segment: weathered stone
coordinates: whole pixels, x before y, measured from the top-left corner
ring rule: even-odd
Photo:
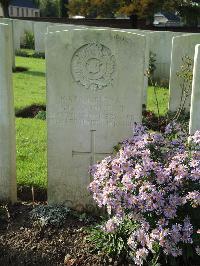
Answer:
[[[9,25],[9,36],[10,34],[9,38],[11,41],[11,49],[10,53],[11,52],[12,63],[12,67],[14,70],[15,66],[15,41],[13,35],[14,37],[13,24],[13,20],[8,18],[0,18],[0,23],[7,24]]]
[[[77,25],[67,24],[53,24],[55,25],[51,25],[47,27],[47,33],[59,31],[69,30],[80,29],[88,29],[88,27],[81,26]]]
[[[14,19],[13,22],[13,32],[14,36],[15,50],[20,49],[20,47],[23,43],[24,45],[25,33],[28,32],[34,34],[34,23],[33,21],[29,21],[25,20]]]
[[[47,35],[46,43],[47,73],[47,110],[48,132],[48,203],[63,203],[70,207],[77,209],[90,209],[93,203],[87,189],[90,179],[88,172],[89,166],[111,154],[114,146],[132,134],[132,129],[135,122],[141,122],[142,116],[142,110],[144,75],[145,37],[130,33],[108,30],[74,30],[51,33]]]
[[[16,188],[16,163],[15,156],[16,155],[15,140],[14,112],[13,94],[12,87],[12,42],[10,32],[10,25],[0,24],[0,82],[0,201],[10,201],[15,202],[17,197]]]
[[[192,91],[191,102],[190,121],[189,130],[191,135],[192,134],[195,133],[196,130],[200,130],[200,44],[198,44],[195,49],[194,66],[193,76]]]
[[[178,71],[179,73],[183,64],[183,63],[182,59],[186,56],[190,56],[188,57],[192,59],[194,58],[195,49],[195,45],[199,43],[200,43],[200,34],[186,34],[188,35],[184,35],[177,37],[173,38],[172,59],[171,63],[170,78],[170,82],[169,86],[170,92],[169,107],[169,111],[173,112],[177,111],[180,105],[182,92],[182,83],[183,81],[177,75]],[[189,94],[189,96],[186,101],[185,105],[185,109],[188,111],[190,110],[191,94]]]
[[[34,30],[35,46],[35,51],[40,52],[45,52],[45,35],[47,32],[47,30],[48,26],[55,25],[55,24],[47,22],[35,22],[34,25]]]

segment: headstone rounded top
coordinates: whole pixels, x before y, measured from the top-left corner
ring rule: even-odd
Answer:
[[[114,56],[109,48],[102,44],[98,43],[89,43],[82,46],[76,50],[72,58],[71,63],[71,67],[72,75],[76,83],[83,86],[87,89],[95,90],[101,90],[107,87],[113,83],[114,78],[116,70],[116,61]]]

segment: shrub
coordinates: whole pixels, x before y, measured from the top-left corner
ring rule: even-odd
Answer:
[[[43,52],[39,52],[26,50],[22,49],[18,49],[17,51],[16,49],[15,55],[18,56],[25,57],[40,58],[45,59],[45,53]]]
[[[125,141],[116,156],[106,158],[100,163],[93,166],[91,170],[91,174],[94,178],[89,187],[94,199],[100,208],[105,207],[108,213],[109,218],[101,230],[102,235],[119,236],[119,228],[127,225],[127,221],[134,225],[130,231],[128,229],[125,240],[128,247],[127,252],[127,256],[133,260],[136,265],[144,265],[148,260],[148,265],[155,265],[159,262],[163,261],[168,265],[192,265],[197,264],[198,256],[200,252],[199,242],[200,238],[198,233],[199,225],[199,216],[200,194],[199,190],[200,172],[200,131],[196,132],[194,136],[190,137],[190,141],[188,142],[187,134],[181,130],[179,126],[174,123],[167,126],[164,133],[149,133],[144,126],[136,125],[133,136]],[[100,237],[97,241],[101,241]]]
[[[36,119],[45,120],[46,120],[46,111],[39,111],[37,115],[35,117]]]
[[[15,51],[15,55],[17,56],[26,57],[30,57],[29,53],[25,50],[19,49]]]
[[[34,52],[31,56],[31,57],[36,58],[40,58],[45,59],[45,53],[43,52]]]
[[[22,47],[28,49],[34,49],[35,44],[34,43],[34,34],[32,32],[26,31],[24,37],[24,43]]]

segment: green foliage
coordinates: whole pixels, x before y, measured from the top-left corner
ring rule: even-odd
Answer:
[[[46,17],[59,17],[60,15],[60,1],[58,0],[39,0],[39,6],[41,14],[41,16]]]
[[[63,17],[68,17],[68,7],[67,9],[68,0],[60,0],[60,16]]]
[[[47,145],[46,126],[46,122],[38,119],[32,119],[16,118],[16,135],[17,157],[17,182],[18,186],[24,186],[46,188],[47,184],[47,164],[46,159]]]
[[[16,135],[17,157],[17,182],[19,186],[22,185],[44,188],[47,186],[47,174],[46,151],[47,147],[46,122],[38,119],[30,119],[16,118]],[[46,94],[45,71],[45,60],[32,58],[16,57],[16,66],[29,67],[28,71],[16,73],[13,74],[14,96],[15,108],[16,112],[34,104],[42,105],[46,105]]]
[[[39,58],[45,59],[45,53],[41,52],[37,52],[33,50],[25,49],[18,49],[15,53],[16,56],[26,57]]]
[[[45,53],[43,52],[34,52],[31,57],[36,58],[45,59]]]
[[[17,56],[26,57],[30,57],[30,54],[25,50],[19,49],[15,51],[15,55]]]
[[[34,49],[34,34],[31,32],[27,31],[25,32],[24,41],[23,48],[30,49]]]
[[[110,17],[114,17],[115,14],[120,5],[120,1],[112,0],[75,0],[73,1],[69,1],[68,7],[70,16],[71,15],[83,15],[81,16],[96,18],[96,17],[100,18],[105,17],[103,18]]]
[[[123,261],[123,257],[125,259],[130,250],[127,243],[127,236],[130,236],[133,231],[137,228],[137,223],[133,222],[127,218],[117,229],[114,233],[108,233],[104,231],[102,227],[104,223],[104,221],[101,226],[99,225],[90,229],[90,234],[87,240],[93,244],[93,251],[96,252],[101,252],[106,254],[112,257],[119,258]]]
[[[74,0],[69,2],[68,6],[70,15],[82,15],[86,17],[112,17],[116,14],[121,15],[119,14],[124,14],[129,16],[134,14],[141,18],[148,18],[152,19],[155,12],[162,10],[175,12],[175,11],[179,12],[182,16],[186,16],[189,12],[191,18],[193,13],[198,14],[199,10],[199,4],[194,5],[190,0],[141,0],[86,0]]]
[[[37,115],[35,117],[36,119],[45,120],[46,120],[46,111],[39,111]]]
[[[185,106],[185,104],[188,98],[191,94],[192,85],[193,73],[193,60],[187,55],[182,58],[182,65],[180,66],[180,70],[176,73],[180,80],[181,94],[180,102],[179,107],[173,119],[173,120],[177,120],[182,112],[184,112]]]
[[[34,225],[41,227],[39,228],[49,226],[59,227],[63,225],[66,219],[69,215],[70,210],[66,207],[61,205],[53,205],[55,206],[47,205],[38,205],[40,206],[36,206],[30,213],[31,220],[35,221],[34,222]]]
[[[149,76],[153,77],[154,73],[156,69],[156,64],[155,66],[156,60],[156,54],[150,51],[149,60]]]

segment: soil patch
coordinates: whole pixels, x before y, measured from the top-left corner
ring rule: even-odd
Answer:
[[[47,226],[42,227],[32,221],[30,217],[30,212],[34,207],[33,205],[25,203],[12,206],[8,206],[6,211],[8,215],[5,215],[4,222],[0,222],[0,265],[3,266],[11,265],[15,266],[24,265],[52,266],[59,265],[73,266],[96,265],[124,265],[114,262],[103,254],[93,254],[91,244],[85,240],[88,235],[88,228],[97,222],[97,218],[87,216],[87,219],[82,220],[80,215],[71,211],[69,213],[65,219],[63,225],[59,227]]]
[[[16,113],[16,117],[27,118],[33,118],[41,111],[46,111],[46,106],[42,105],[38,105],[34,104],[34,105],[29,106],[21,110]]]
[[[19,186],[17,190],[17,197],[22,201],[32,201],[43,202],[47,201],[47,190],[48,189],[44,188],[25,186]]]

